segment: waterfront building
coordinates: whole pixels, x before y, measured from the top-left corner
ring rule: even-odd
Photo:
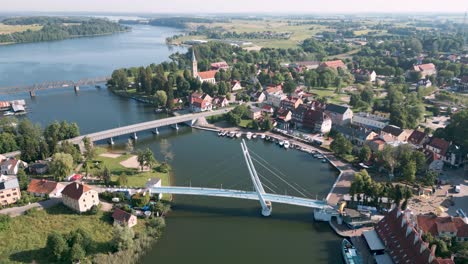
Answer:
[[[295,97],[289,96],[280,101],[280,107],[288,110],[293,111],[297,108],[303,103],[302,99]]]
[[[0,173],[0,206],[4,206],[15,203],[21,198],[21,193],[18,180],[16,176],[9,176],[1,175]]]
[[[130,228],[136,225],[137,223],[137,218],[136,216],[129,213],[118,208],[116,208],[113,213],[112,216],[112,217],[114,220],[114,226],[115,224],[119,225],[126,226]]]
[[[331,118],[333,125],[342,125],[349,124],[351,121],[353,117],[353,112],[348,106],[344,106],[335,104],[327,104],[325,108],[325,113],[328,114]]]
[[[357,128],[350,126],[342,126],[338,125],[333,127],[333,129],[339,132],[346,138],[351,141],[351,142],[360,146],[364,145],[367,141],[368,142],[373,140],[379,135],[373,131],[369,129],[363,128]]]
[[[63,204],[75,211],[80,212],[85,212],[89,210],[94,206],[99,205],[99,197],[97,191],[93,190],[90,186],[80,183],[75,182],[69,184],[63,189],[62,194],[62,200]]]
[[[311,109],[307,109],[304,113],[303,115],[302,126],[307,129],[314,131],[312,132],[323,133],[329,133],[332,127],[332,120],[329,115],[323,112],[323,111]]]
[[[52,197],[61,197],[61,193],[65,187],[63,184],[54,181],[50,181],[43,179],[32,179],[28,187],[27,191],[35,196],[38,196],[43,197],[47,195],[47,196]]]
[[[201,93],[194,92],[190,97],[190,103],[191,111],[194,112],[203,112],[212,110],[213,106],[212,103],[213,99],[207,94],[205,93],[201,94]]]
[[[412,131],[410,130],[405,130],[393,125],[386,125],[380,132],[380,137],[386,141],[387,143],[392,142],[407,142],[408,137],[411,135]]]
[[[158,195],[158,199],[162,199],[162,194],[154,193],[151,188],[160,187],[162,186],[162,180],[159,178],[150,178],[147,182],[145,186],[148,191],[149,191],[150,195],[154,195],[156,194]]]
[[[213,70],[200,72],[198,70],[198,64],[194,51],[192,53],[192,73],[193,77],[198,79],[201,83],[206,82],[214,84],[216,84],[215,76],[218,71],[217,70]]]
[[[385,117],[368,113],[364,112],[361,112],[354,114],[352,118],[352,124],[358,126],[367,127],[373,129],[379,130],[382,129],[389,124],[389,119]]]
[[[262,116],[262,109],[257,107],[252,106],[249,110],[249,118],[253,120],[256,120],[261,118]]]

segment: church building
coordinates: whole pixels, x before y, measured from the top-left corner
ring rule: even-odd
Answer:
[[[215,76],[218,71],[217,70],[213,70],[207,71],[198,72],[198,66],[196,57],[194,52],[192,49],[192,72],[193,76],[203,83],[206,82],[214,84],[216,84],[216,81]]]

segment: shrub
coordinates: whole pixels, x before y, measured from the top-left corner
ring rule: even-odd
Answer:
[[[164,173],[168,173],[171,169],[170,165],[168,163],[164,162],[159,166],[158,166],[156,170],[159,172]]]
[[[6,215],[0,214],[0,232],[5,230],[9,229],[11,221],[11,219],[9,215]]]

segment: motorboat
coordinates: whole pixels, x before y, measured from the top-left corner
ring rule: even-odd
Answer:
[[[246,134],[246,138],[250,140],[252,138],[252,134],[253,133],[249,132]]]
[[[347,239],[343,239],[342,244],[342,255],[344,260],[346,264],[362,264],[363,262],[361,258],[357,253],[356,249]]]
[[[6,111],[4,114],[4,116],[13,116],[15,113],[11,111]]]
[[[284,145],[284,141],[282,140],[278,142],[280,146],[283,146]]]
[[[284,145],[283,143],[284,148],[288,149],[290,146],[290,142],[288,141],[284,141]]]
[[[256,139],[258,135],[257,134],[253,134],[252,138],[255,139]]]
[[[238,132],[234,135],[238,138],[240,138],[242,135],[242,133],[240,132]]]
[[[265,134],[261,134],[261,139],[265,139],[266,137],[266,135]]]

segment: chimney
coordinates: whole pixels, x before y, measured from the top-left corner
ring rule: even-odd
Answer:
[[[434,255],[435,255],[436,250],[437,246],[438,245],[434,244],[431,246],[431,254]]]

